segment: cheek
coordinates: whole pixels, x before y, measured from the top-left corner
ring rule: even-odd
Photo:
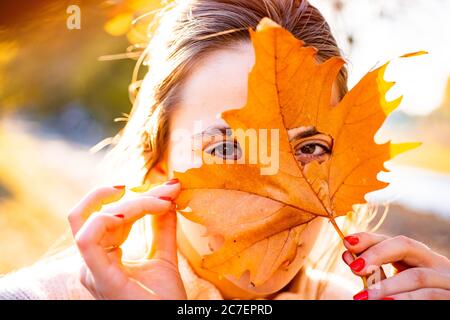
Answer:
[[[169,172],[178,171],[184,171],[189,168],[187,166],[187,161],[188,159],[183,155],[184,153],[183,151],[178,144],[177,141],[175,141],[173,136],[171,134],[171,137],[169,141],[168,151],[167,164]],[[186,158],[181,161],[180,162],[180,156],[181,156],[181,158]]]
[[[302,245],[297,249],[302,252],[302,256],[309,256],[313,248],[317,241],[321,241],[318,237],[323,227],[327,220],[321,217],[317,217],[311,221],[302,233],[300,241]]]
[[[201,256],[207,255],[212,253],[212,249],[220,247],[221,243],[221,239],[211,239],[207,237],[203,236],[207,231],[205,227],[201,225],[191,221],[187,219],[182,215],[178,215],[178,224],[185,237],[186,237],[193,249]]]
[[[194,146],[191,138],[192,132],[185,129],[176,129],[172,131],[169,140],[168,150],[167,155],[167,163],[169,172],[177,171],[182,172],[194,167],[199,167],[201,164],[201,157],[197,157],[197,156],[193,151]]]

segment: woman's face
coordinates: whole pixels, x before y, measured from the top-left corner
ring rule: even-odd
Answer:
[[[186,139],[184,146],[205,131],[213,135],[213,139],[206,139],[200,144],[202,149],[218,156],[234,154],[233,145],[221,143],[222,134],[220,129],[228,126],[218,115],[228,109],[234,109],[244,107],[247,99],[247,87],[248,75],[255,61],[254,51],[250,42],[242,42],[231,47],[226,50],[218,50],[210,53],[199,62],[189,75],[181,89],[180,104],[176,107],[171,119],[171,136],[168,155],[168,170],[183,171],[196,165],[192,159],[183,152],[179,152],[182,139]],[[287,268],[278,270],[267,282],[257,287],[250,286],[247,274],[239,279],[228,277],[224,280],[219,280],[210,272],[203,270],[200,266],[200,257],[211,253],[207,238],[202,236],[205,232],[204,227],[194,223],[179,215],[179,247],[199,275],[213,282],[231,296],[236,292],[241,295],[250,294],[266,294],[278,291],[283,287],[298,273],[310,251],[322,226],[323,220],[319,218],[312,220],[305,228],[302,235],[302,244],[298,249],[297,255],[293,262]],[[311,127],[301,127],[289,130],[289,135],[298,160],[303,163],[315,160],[323,161],[329,157],[332,141],[327,135],[318,133]],[[214,248],[214,243],[210,244]]]

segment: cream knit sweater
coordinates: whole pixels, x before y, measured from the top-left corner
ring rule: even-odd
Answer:
[[[79,272],[82,261],[80,255],[71,248],[54,257],[40,261],[33,265],[5,275],[0,278],[0,299],[5,300],[26,300],[30,299],[45,300],[89,300],[94,299],[89,292],[79,281]],[[220,292],[210,283],[196,276],[184,257],[179,254],[179,269],[189,299],[222,299]]]

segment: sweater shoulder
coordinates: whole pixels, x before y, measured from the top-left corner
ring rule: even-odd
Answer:
[[[0,299],[5,300],[74,300],[82,299],[80,300],[92,299],[91,295],[79,281],[79,272],[81,264],[81,258],[71,250],[59,254],[53,257],[39,261],[31,266],[23,268],[0,277]]]

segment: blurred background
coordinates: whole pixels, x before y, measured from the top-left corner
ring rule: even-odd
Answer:
[[[128,88],[137,56],[130,43],[139,44],[145,42],[149,16],[131,28],[131,22],[137,17],[160,7],[160,0],[105,0],[0,1],[0,274],[30,264],[71,238],[66,221],[67,212],[79,198],[93,186],[104,151],[94,153],[89,150],[99,142],[114,135],[124,123],[113,121],[130,111]],[[390,203],[388,215],[380,231],[391,235],[405,234],[423,242],[445,255],[450,256],[450,41],[450,0],[310,0],[326,17],[348,62],[351,87],[370,69],[388,60],[393,60],[386,77],[397,82],[389,94],[393,98],[403,93],[403,104],[389,118],[376,139],[384,140],[388,137],[396,141],[422,141],[422,147],[400,156],[387,165],[391,172],[382,176],[392,183],[387,189],[370,195],[371,202]],[[74,11],[66,12],[71,4],[80,7],[81,28],[69,29],[66,21]],[[428,55],[407,59],[397,59],[401,54],[426,49]]]

